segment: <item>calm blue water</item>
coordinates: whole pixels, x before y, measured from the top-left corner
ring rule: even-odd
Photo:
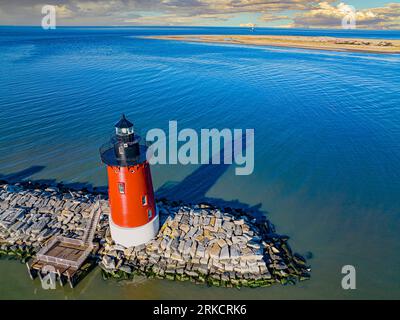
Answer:
[[[11,262],[1,262],[0,285],[3,298],[228,298],[400,298],[400,211],[400,55],[370,54],[176,42],[142,39],[136,36],[171,34],[248,34],[249,30],[233,28],[61,28],[54,31],[44,31],[38,28],[18,28],[0,27],[0,178],[42,180],[99,186],[106,185],[106,172],[99,159],[98,147],[110,137],[113,125],[124,111],[142,132],[155,127],[167,129],[169,120],[178,120],[178,128],[255,128],[255,170],[251,176],[235,176],[233,166],[153,166],[154,185],[159,194],[195,201],[206,200],[230,205],[249,206],[266,214],[277,227],[278,232],[290,235],[292,248],[299,253],[311,252],[312,280],[293,287],[230,290],[154,280],[139,280],[129,284],[103,282],[98,274],[92,274],[73,292],[66,289],[49,293],[41,290],[39,284],[28,281],[24,267]],[[320,30],[256,29],[258,34],[317,35],[400,39],[400,31],[326,31]],[[341,289],[341,267],[347,264],[355,265],[357,272],[357,289],[350,292]]]

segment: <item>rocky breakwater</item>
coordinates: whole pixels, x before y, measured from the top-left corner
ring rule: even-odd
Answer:
[[[105,278],[111,277],[123,279],[129,279],[135,274],[143,274],[150,277],[163,278],[182,281],[189,280],[196,283],[205,283],[216,286],[236,287],[245,286],[253,287],[268,286],[274,283],[286,284],[308,279],[310,270],[302,256],[293,253],[288,244],[288,237],[276,234],[272,224],[264,217],[256,219],[244,211],[231,209],[222,210],[213,206],[204,204],[190,206],[166,201],[158,202],[162,226],[156,238],[145,245],[129,248],[114,245],[108,233],[103,248],[98,252],[102,257],[101,266]]]
[[[115,244],[111,238],[108,225],[109,213],[107,195],[83,190],[71,190],[62,185],[48,186],[26,182],[14,184],[0,183],[0,256],[5,256],[25,261],[32,257],[54,236],[60,235],[69,238],[82,239],[90,223],[92,209],[98,200],[102,211],[94,238],[95,248],[90,258],[102,267],[104,278],[131,279],[136,275],[182,281],[189,280],[196,283],[206,283],[210,285],[233,287],[248,286],[252,287],[267,286],[276,283],[286,284],[308,279],[310,270],[302,256],[293,253],[288,244],[288,237],[277,234],[272,224],[264,217],[255,219],[251,213],[236,209],[227,208],[223,209],[206,204],[190,205],[164,200],[156,202],[160,213],[161,227],[157,237],[145,245],[129,248],[125,248]]]
[[[48,186],[26,182],[14,184],[3,182],[0,186],[0,256],[6,256],[19,259],[24,262],[30,258],[51,238],[58,235],[81,240],[90,221],[91,210],[98,196],[90,192],[72,190],[62,187]],[[106,209],[100,224],[97,236],[101,236],[101,230],[105,231],[107,215]],[[108,201],[102,200],[108,207]]]

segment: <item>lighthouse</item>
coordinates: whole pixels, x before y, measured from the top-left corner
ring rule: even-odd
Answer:
[[[159,229],[159,218],[155,202],[150,167],[146,157],[146,146],[140,143],[142,138],[134,132],[134,126],[123,114],[121,119],[115,126],[115,134],[110,141],[100,148],[101,159],[107,166],[110,215],[109,222],[112,239],[118,244],[128,247],[136,246],[147,242],[156,236]]]

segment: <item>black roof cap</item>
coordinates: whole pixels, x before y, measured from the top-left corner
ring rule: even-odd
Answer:
[[[122,114],[122,116],[118,123],[114,126],[117,128],[128,128],[133,127],[133,123],[132,123],[128,120],[126,119],[125,114]]]

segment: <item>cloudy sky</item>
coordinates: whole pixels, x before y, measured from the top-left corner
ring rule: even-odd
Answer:
[[[382,29],[400,29],[400,3],[388,0],[347,0],[339,1],[325,0],[319,1],[285,0],[281,1],[273,0],[96,0],[49,0],[45,1],[37,0],[0,0],[0,25],[40,25],[42,17],[41,10],[44,5],[48,4],[55,5],[57,10],[57,25],[99,26],[128,25],[171,25],[175,26],[188,25],[217,26],[236,26],[250,24],[268,27],[299,27],[322,28],[340,28],[342,19],[351,5],[355,8],[357,28]]]

